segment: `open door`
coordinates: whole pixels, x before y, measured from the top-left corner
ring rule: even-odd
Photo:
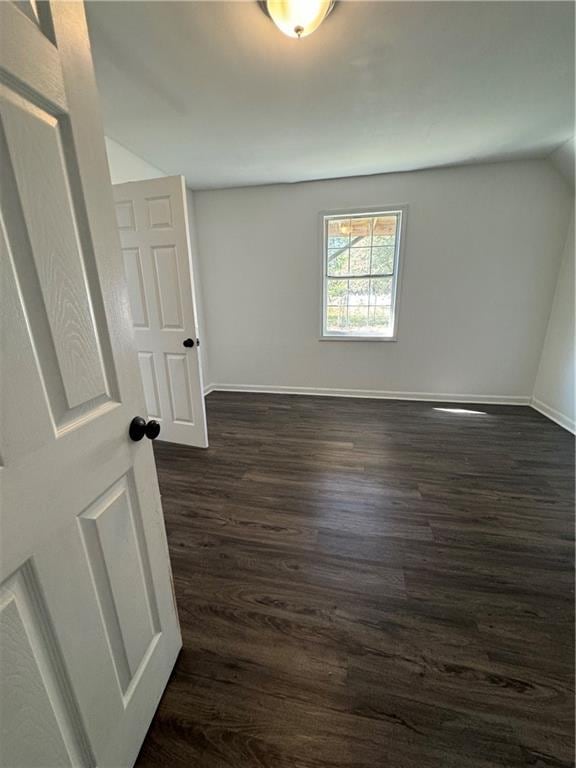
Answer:
[[[156,419],[162,426],[162,440],[200,447],[208,446],[201,362],[198,346],[201,342],[197,332],[197,322],[186,193],[183,176],[175,176],[114,185],[116,214],[129,290],[135,336],[149,419]]]
[[[181,646],[162,511],[151,443],[128,438],[131,419],[146,412],[133,335],[83,6],[76,2],[0,3],[0,154],[1,178],[0,261],[0,765],[9,768],[37,766],[126,767],[133,765]]]

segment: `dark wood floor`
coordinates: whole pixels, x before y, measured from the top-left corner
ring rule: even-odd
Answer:
[[[136,765],[199,768],[497,768],[507,767],[554,768],[573,766],[573,608],[574,456],[572,436],[529,408],[468,405],[475,415],[439,410],[429,403],[215,393],[207,398],[211,448],[205,451],[158,443],[156,454],[185,645]]]

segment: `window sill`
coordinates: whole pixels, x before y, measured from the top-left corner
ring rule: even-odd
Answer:
[[[352,341],[369,342],[397,342],[397,336],[377,336],[373,337],[369,336],[360,336],[344,335],[340,336],[334,335],[325,335],[318,338],[318,340],[322,342],[326,341],[333,342],[333,341],[340,342]]]

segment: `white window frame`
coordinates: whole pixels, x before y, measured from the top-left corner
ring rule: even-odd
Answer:
[[[320,341],[334,341],[393,342],[397,341],[400,289],[402,272],[404,261],[404,246],[408,205],[389,205],[375,208],[345,209],[320,212],[320,221],[322,260],[322,271],[321,276],[322,294],[320,330]],[[327,226],[330,219],[347,217],[352,218],[373,217],[377,215],[387,215],[392,213],[400,215],[400,224],[396,237],[391,297],[391,335],[357,335],[330,333],[326,332],[327,287],[328,283],[327,266]]]

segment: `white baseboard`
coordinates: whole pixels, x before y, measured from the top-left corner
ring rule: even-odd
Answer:
[[[452,402],[482,404],[513,405],[530,406],[571,433],[576,434],[576,422],[540,400],[526,396],[458,394],[370,390],[344,389],[259,385],[240,385],[217,383],[204,386],[204,397],[215,391],[278,394],[308,395],[334,397],[345,397],[439,402]]]
[[[530,403],[533,408],[571,433],[576,434],[576,422],[552,407],[536,398],[532,398]]]
[[[439,402],[451,402],[485,404],[518,405],[527,406],[531,404],[531,398],[526,396],[492,395],[416,392],[350,389],[341,389],[285,386],[255,385],[240,385],[217,383],[213,383],[204,388],[204,395],[214,391],[306,395],[336,397],[344,397],[403,400]]]

